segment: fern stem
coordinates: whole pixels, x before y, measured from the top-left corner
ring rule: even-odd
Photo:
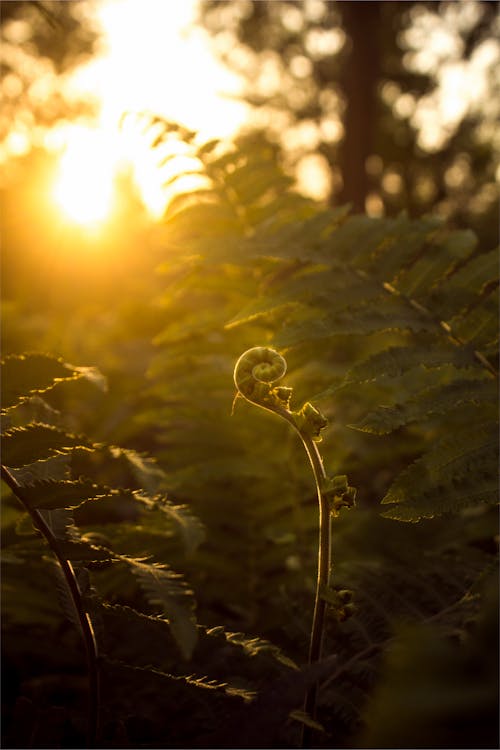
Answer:
[[[326,602],[321,592],[329,583],[331,559],[331,517],[328,502],[321,490],[326,477],[322,459],[316,443],[309,437],[298,431],[309,459],[315,480],[319,507],[318,561],[316,590],[311,632],[308,663],[311,664],[321,659],[325,622]],[[316,682],[307,691],[304,704],[304,711],[314,719],[316,712],[318,686]],[[313,729],[303,723],[302,728],[301,747],[305,748],[309,745]]]
[[[267,347],[253,347],[242,354],[236,363],[234,371],[234,380],[238,394],[251,403],[286,420],[299,436],[309,459],[315,482],[319,506],[319,527],[317,581],[311,631],[308,663],[312,664],[320,660],[325,626],[326,602],[324,592],[329,582],[331,562],[331,516],[328,498],[325,491],[328,480],[317,443],[320,439],[320,432],[327,424],[325,417],[307,401],[298,412],[291,411],[289,407],[292,389],[273,385],[282,378],[286,371],[286,360],[276,351]],[[307,691],[304,703],[304,710],[315,719],[318,685],[316,681]],[[302,729],[301,747],[308,747],[311,735],[311,728],[303,724]]]
[[[57,539],[43,517],[39,510],[31,506],[24,496],[23,489],[8,469],[2,464],[1,469],[1,477],[19,500],[30,516],[34,525],[45,539],[60,566],[66,585],[77,615],[85,648],[89,686],[87,736],[87,747],[91,748],[96,747],[98,725],[99,697],[100,687],[97,644],[92,624],[85,607],[79,585],[72,564],[61,552]]]

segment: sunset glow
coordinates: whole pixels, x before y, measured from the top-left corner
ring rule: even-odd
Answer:
[[[61,156],[53,190],[54,199],[67,218],[78,224],[88,227],[95,226],[103,222],[109,217],[113,202],[115,169],[117,165],[116,154],[111,144],[100,131],[74,127],[66,149]]]
[[[187,27],[194,15],[194,3],[150,3],[147,14],[139,13],[136,0],[107,0],[96,6],[95,12],[103,34],[101,53],[75,71],[66,85],[72,95],[87,97],[98,104],[98,122],[94,128],[66,124],[59,135],[64,144],[53,190],[54,199],[66,218],[84,226],[97,226],[109,217],[113,202],[116,176],[122,169],[128,169],[144,207],[153,219],[162,215],[168,197],[162,187],[164,179],[157,167],[157,158],[144,139],[130,128],[125,134],[119,124],[125,113],[151,112],[200,132],[200,140],[231,135],[244,120],[246,106],[224,96],[221,91],[236,92],[237,78],[217,63],[211,54],[202,29]]]

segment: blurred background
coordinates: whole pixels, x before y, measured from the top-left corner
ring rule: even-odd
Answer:
[[[83,244],[87,249],[106,236],[105,225],[123,212],[136,228],[162,215],[168,196],[138,113],[153,112],[200,132],[200,138],[232,138],[239,131],[259,130],[280,147],[283,164],[305,194],[333,204],[350,203],[354,211],[376,216],[393,215],[403,210],[415,217],[432,210],[458,226],[471,226],[490,247],[496,241],[499,164],[499,22],[497,2],[339,2],[318,0],[255,2],[244,0],[165,2],[126,0],[82,0],[78,2],[7,2],[1,7],[3,112],[0,121],[4,253],[9,254],[17,216],[26,230],[26,215],[36,222],[36,235],[50,233],[50,244]],[[122,127],[124,113],[134,114],[127,128]]]
[[[272,145],[278,160],[303,194],[334,206],[349,203],[352,211],[381,216],[438,214],[451,226],[475,230],[483,251],[494,248],[498,240],[500,57],[498,2],[326,2],[319,0],[169,2],[128,0],[83,0],[72,2],[3,2],[1,19],[2,105],[0,125],[3,351],[42,348],[105,365],[106,349],[91,333],[111,327],[112,310],[125,299],[154,298],[162,217],[174,193],[198,183],[174,177],[191,166],[182,148],[162,152],[156,115],[196,131],[199,142],[218,137],[226,141],[258,132]],[[146,314],[131,316],[145,327],[137,335],[150,334]]]
[[[374,216],[437,213],[452,226],[473,228],[485,250],[496,246],[498,231],[500,56],[498,2],[328,2],[313,0],[268,2],[244,0],[165,2],[129,0],[81,0],[77,2],[3,2],[1,19],[2,113],[0,117],[2,300],[8,314],[20,306],[34,313],[30,322],[39,342],[45,324],[40,311],[96,302],[117,288],[117,276],[132,289],[154,268],[155,230],[173,193],[165,186],[174,171],[189,168],[189,161],[160,159],[151,112],[198,132],[200,141],[259,131],[276,147],[279,160],[304,194],[333,205],[349,203],[353,211]],[[10,315],[4,315],[4,351],[29,346]],[[65,352],[62,333],[46,344]]]
[[[305,199],[290,197],[288,221],[304,222],[320,204],[378,217],[439,215],[451,229],[472,229],[478,237],[478,255],[497,246],[500,169],[500,21],[497,2],[353,2],[314,0],[181,0],[83,0],[63,2],[27,1],[1,3],[0,228],[2,247],[2,354],[37,351],[54,353],[75,365],[95,365],[110,383],[105,395],[81,380],[60,388],[19,418],[47,421],[94,440],[150,453],[167,473],[169,498],[192,507],[207,527],[207,540],[198,556],[179,565],[195,589],[200,622],[270,637],[300,661],[305,653],[315,572],[316,500],[300,450],[286,428],[239,401],[231,418],[234,361],[245,348],[269,341],[281,317],[258,319],[246,327],[226,325],[271,284],[275,259],[245,260],[245,233],[236,234],[237,257],[218,255],[228,223],[207,203],[206,237],[164,218],[183,204],[175,195],[204,185],[192,156],[206,140],[221,139],[203,152],[214,177],[219,148],[246,141],[254,158],[232,156],[219,173],[236,196],[234,211],[264,218],[268,175],[277,204],[288,183],[267,162],[271,155]],[[323,444],[328,463],[359,489],[358,513],[340,518],[339,559],[379,556],[392,574],[394,558],[401,553],[403,572],[413,571],[409,561],[428,544],[441,565],[441,540],[456,537],[490,550],[498,518],[481,514],[436,522],[438,544],[425,524],[397,524],[369,515],[396,476],[437,433],[411,428],[383,439],[344,428],[361,412],[388,398],[389,386],[363,401],[358,392],[337,395],[326,404],[334,416]],[[445,674],[442,696],[457,682],[452,666],[466,675],[457,690],[475,689],[474,673],[481,656],[497,677],[495,662],[480,635],[464,666],[453,651],[443,651],[449,672],[423,649],[419,632],[411,641],[412,662],[394,675],[394,689],[386,703],[393,713],[393,697],[405,694],[417,717],[400,731],[392,746],[422,724],[413,692],[400,688],[410,672],[428,686]],[[289,379],[299,400],[343,379],[351,363],[370,353],[370,336],[339,336],[326,352],[307,345],[289,355]],[[11,631],[5,646],[21,676],[50,657],[31,629],[37,607],[19,607],[39,594],[37,578],[24,599],[14,578]],[[136,552],[176,563],[181,555],[157,526],[145,529],[124,519]],[[490,725],[477,719],[482,696],[466,693],[471,723],[460,742],[478,743],[478,723],[490,741]],[[456,701],[446,746],[455,747],[456,716],[463,718],[465,702]],[[467,253],[475,241],[467,231],[456,240]],[[390,332],[384,342],[399,345],[402,335]],[[120,587],[112,580],[108,596],[120,596]],[[498,643],[494,627],[487,642]]]

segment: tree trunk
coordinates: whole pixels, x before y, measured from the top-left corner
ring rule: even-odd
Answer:
[[[338,5],[342,15],[343,27],[350,40],[350,53],[345,61],[342,86],[346,101],[346,111],[344,120],[345,134],[341,152],[340,164],[343,181],[343,188],[339,196],[340,203],[351,203],[355,212],[364,212],[368,186],[366,167],[366,160],[372,151],[376,118],[376,90],[378,81],[380,50],[378,42],[380,18],[380,1],[350,0],[339,0]]]

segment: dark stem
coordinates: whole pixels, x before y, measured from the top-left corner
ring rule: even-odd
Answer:
[[[322,647],[325,625],[326,603],[324,592],[329,583],[331,560],[331,517],[328,499],[323,492],[327,478],[322,459],[316,443],[308,432],[299,428],[295,418],[295,413],[291,412],[287,407],[269,399],[267,403],[250,397],[242,392],[235,376],[235,382],[239,393],[250,402],[285,419],[299,435],[310,462],[315,481],[319,506],[319,529],[317,581],[308,660],[309,664],[317,662],[321,659]],[[315,718],[318,687],[317,681],[307,691],[304,703],[304,710],[310,717]],[[303,723],[301,737],[301,747],[305,748],[309,746],[312,734],[312,728]]]
[[[321,657],[325,623],[326,605],[323,593],[329,582],[331,554],[331,521],[329,505],[322,491],[322,487],[326,476],[321,456],[315,442],[310,438],[300,433],[303,444],[309,458],[315,479],[319,506],[319,529],[317,581],[308,660],[309,664],[319,661]],[[314,719],[316,712],[318,686],[316,682],[306,693],[304,705],[304,711]],[[309,746],[313,730],[309,726],[302,724],[301,747],[305,748]]]
[[[87,745],[90,749],[96,746],[98,723],[99,689],[100,689],[97,645],[93,628],[90,618],[86,610],[72,564],[62,553],[59,547],[57,539],[39,511],[31,506],[24,496],[23,490],[15,478],[6,467],[1,465],[1,477],[20,501],[25,509],[29,514],[35,527],[40,531],[60,565],[68,591],[72,600],[78,619],[85,648],[89,683]]]

